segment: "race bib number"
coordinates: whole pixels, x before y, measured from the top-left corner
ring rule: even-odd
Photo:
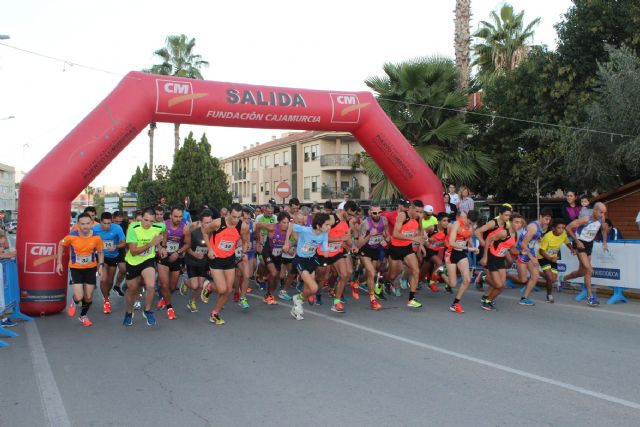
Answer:
[[[167,242],[167,252],[169,253],[173,253],[178,251],[180,244],[179,246],[179,242],[178,242],[170,240],[168,241]]]
[[[223,240],[219,242],[218,247],[220,249],[223,251],[230,251],[234,249],[235,242]]]
[[[92,255],[77,255],[75,264],[81,265],[85,265],[90,264],[93,260],[93,259]]]
[[[547,249],[546,251],[547,255],[551,256],[551,257],[555,256],[559,253],[559,249]]]
[[[411,246],[412,246],[412,250],[414,251],[418,251],[421,245],[417,242],[413,242]]]
[[[302,251],[306,253],[309,253],[317,251],[318,243],[312,242],[308,242],[310,243],[305,243],[302,248]]]
[[[205,255],[208,253],[208,249],[207,247],[197,246],[195,252],[196,254],[201,255]]]
[[[413,237],[415,236],[415,232],[413,231],[403,231],[402,234],[404,237]]]
[[[143,252],[138,255],[138,256],[143,257],[151,256],[153,252],[154,248],[153,246],[151,247],[150,247]]]
[[[509,249],[508,248],[504,248],[499,251],[497,256],[500,257],[504,257],[509,251]]]
[[[115,250],[115,244],[113,240],[106,240],[102,243],[104,244],[104,249],[108,251],[112,251]]]
[[[274,257],[281,256],[282,252],[282,248],[275,248],[273,249],[272,250],[272,254]]]
[[[584,229],[581,234],[581,239],[586,241],[590,241],[594,239],[597,233],[597,231],[588,229]]]
[[[242,253],[242,247],[238,246],[235,250],[235,254],[236,258],[241,258],[243,254]]]
[[[381,235],[374,235],[376,236],[372,236],[369,240],[369,244],[372,245],[377,245],[381,243],[383,236]]]
[[[331,252],[335,252],[339,251],[342,245],[342,242],[332,242],[328,245],[330,253]]]

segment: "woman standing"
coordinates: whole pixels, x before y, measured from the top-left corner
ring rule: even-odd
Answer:
[[[463,213],[467,214],[474,209],[474,202],[470,195],[470,190],[465,186],[461,186],[459,196],[460,194],[460,201],[458,206],[458,210],[459,210]]]
[[[449,218],[449,222],[451,223],[455,222],[456,218],[457,208],[455,204],[451,203],[450,199],[450,195],[448,193],[444,193],[444,200],[445,212]]]
[[[572,221],[579,217],[582,206],[578,203],[577,198],[577,194],[574,190],[570,190],[566,192],[566,203],[562,207],[562,216],[566,224],[568,224]]]

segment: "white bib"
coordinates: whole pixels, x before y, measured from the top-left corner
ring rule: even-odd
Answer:
[[[93,260],[93,256],[91,255],[77,255],[75,264],[81,265],[85,265],[90,264]]]
[[[106,240],[102,243],[104,244],[104,249],[108,251],[113,251],[115,248],[115,244],[113,240]]]
[[[380,244],[383,238],[383,236],[381,235],[376,235],[371,237],[370,236],[369,243],[371,245],[375,245]]]
[[[229,251],[233,249],[236,242],[223,240],[219,242],[218,247],[220,249],[224,251]]]
[[[169,240],[167,242],[167,252],[172,253],[177,252],[180,246],[179,243],[180,242]]]
[[[331,252],[335,252],[339,251],[342,245],[342,242],[330,242],[328,245],[330,253]]]

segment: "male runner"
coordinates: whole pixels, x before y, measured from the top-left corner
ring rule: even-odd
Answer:
[[[256,231],[260,231],[264,229],[268,230],[268,235],[262,250],[262,257],[267,267],[268,275],[268,287],[263,302],[268,305],[278,305],[274,295],[277,284],[280,278],[280,273],[282,261],[283,248],[287,231],[289,227],[290,217],[288,213],[284,212],[280,212],[277,216],[277,224],[258,223],[256,227]]]
[[[119,249],[119,254],[117,268],[117,274],[115,282],[113,289],[119,296],[124,297],[124,293],[121,288],[121,286],[125,280],[126,264],[124,260],[125,255],[126,251],[126,240],[123,247]],[[128,229],[129,221],[124,219],[120,211],[115,211],[112,215],[112,223],[120,226],[125,237]]]
[[[73,303],[68,307],[67,314],[71,317],[75,317],[77,306],[82,303],[82,307],[79,319],[85,327],[93,325],[87,316],[87,314],[92,303],[93,292],[96,285],[96,272],[101,280],[103,279],[104,256],[102,239],[93,234],[91,216],[87,213],[78,215],[78,231],[73,231],[62,239],[58,246],[56,272],[59,276],[63,273],[62,258],[65,247],[70,247],[70,254],[69,265],[73,294]]]
[[[477,253],[478,249],[474,247],[472,243],[473,229],[479,215],[477,211],[469,211],[467,215],[459,209],[456,213],[456,220],[450,227],[447,233],[446,244],[446,249],[444,257],[448,274],[448,283],[444,288],[449,290],[457,287],[457,271],[459,271],[462,278],[462,284],[458,290],[449,310],[456,313],[463,313],[465,312],[460,303],[467,289],[470,282],[470,273],[468,255],[469,251]]]
[[[152,311],[152,307],[154,295],[156,267],[156,252],[160,253],[161,257],[166,254],[165,249],[160,247],[163,238],[164,226],[155,222],[155,212],[151,209],[146,209],[143,214],[141,222],[132,223],[129,227],[126,238],[129,252],[125,255],[127,284],[126,301],[126,312],[123,322],[124,326],[131,326],[133,322],[133,309],[134,301],[139,294],[139,288],[143,285],[145,289],[145,304],[143,312],[143,316],[150,327],[156,325],[156,320]]]
[[[111,307],[109,295],[113,284],[116,269],[120,262],[124,261],[120,251],[126,244],[124,232],[120,226],[112,223],[112,214],[108,212],[102,212],[100,224],[92,228],[94,234],[101,238],[104,246],[104,261],[106,265],[106,270],[103,276],[104,280],[100,280],[100,286],[103,297],[103,314],[111,314]]]
[[[203,210],[200,215],[200,222],[199,226],[192,228],[190,232],[190,245],[187,250],[185,257],[189,286],[192,290],[192,294],[187,305],[187,309],[193,313],[198,311],[195,300],[201,294],[204,283],[208,275],[208,270],[207,257],[208,249],[206,241],[206,230],[213,221],[214,214],[209,210]]]
[[[205,229],[206,239],[208,250],[208,262],[211,276],[214,284],[210,283],[202,288],[201,299],[207,304],[211,291],[218,292],[218,297],[211,313],[209,321],[217,325],[223,325],[225,322],[219,314],[232,292],[235,279],[236,259],[236,250],[239,240],[243,243],[240,247],[242,259],[246,259],[246,252],[250,247],[248,225],[242,221],[242,208],[240,204],[234,203],[225,217],[214,219],[210,225]]]
[[[425,278],[429,278],[429,287],[434,292],[439,291],[437,285],[442,278],[446,285],[449,285],[447,276],[441,276],[439,272],[444,264],[444,254],[449,224],[449,216],[444,212],[437,214],[437,223],[431,230],[427,232],[425,263],[427,267]]]
[[[587,289],[588,305],[594,307],[599,305],[598,299],[592,292],[591,280],[592,280],[593,269],[591,263],[591,255],[593,247],[593,242],[598,232],[603,226],[607,210],[606,206],[602,202],[597,202],[589,216],[581,216],[570,223],[566,228],[567,233],[573,240],[576,246],[577,253],[579,264],[579,269],[561,278],[561,281],[568,281],[575,278],[584,277],[584,283]],[[602,249],[607,252],[606,230],[602,231]]]
[[[539,267],[538,258],[534,256],[536,252],[535,245],[541,240],[543,235],[547,232],[553,216],[553,211],[549,208],[543,208],[537,221],[530,222],[527,226],[523,239],[517,247],[520,252],[517,258],[516,265],[518,273],[518,281],[521,283],[526,283],[526,287],[522,296],[519,302],[520,305],[531,306],[536,305],[529,297],[537,284],[539,277]],[[527,282],[527,270],[529,274],[529,278]]]
[[[176,291],[179,277],[184,260],[184,255],[190,246],[190,234],[188,230],[188,226],[183,222],[183,208],[180,206],[176,206],[171,209],[170,219],[164,221],[166,229],[163,234],[163,238],[162,247],[166,249],[166,255],[161,258],[158,264],[158,276],[160,287],[160,292],[162,296],[157,305],[158,310],[166,307],[168,320],[173,320],[177,317],[174,309],[172,305],[171,294]]]
[[[360,225],[358,244],[360,259],[365,269],[370,301],[371,310],[380,310],[382,307],[376,297],[375,280],[379,270],[380,264],[384,259],[384,246],[381,244],[389,239],[389,231],[386,218],[381,216],[381,209],[380,204],[373,202],[369,210],[369,216]]]
[[[558,270],[557,269],[557,261],[562,246],[564,243],[573,255],[577,254],[570,243],[565,229],[566,225],[563,218],[555,222],[551,232],[545,234],[542,239],[537,253],[537,257],[546,281],[546,287],[547,293],[546,298],[546,302],[550,303],[554,303],[554,299],[552,294],[553,286],[557,279]]]

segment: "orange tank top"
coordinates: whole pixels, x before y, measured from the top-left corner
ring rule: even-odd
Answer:
[[[340,238],[346,235],[349,230],[349,224],[345,221],[341,220],[332,228],[331,228],[328,235],[329,239]],[[342,241],[328,242],[328,249],[329,247],[328,256],[331,257],[336,256],[344,251]],[[323,254],[319,246],[316,253]]]
[[[409,219],[404,222],[401,228],[400,232],[403,237],[411,238],[417,236],[419,225],[418,221],[414,219]],[[392,246],[403,247],[411,245],[413,242],[409,240],[403,240],[392,237],[391,242]]]
[[[455,242],[459,242],[468,240],[473,234],[471,227],[468,227],[465,220],[463,218],[459,218],[457,221],[459,225],[456,235]],[[453,249],[451,245],[448,236],[445,241],[446,246],[449,251]]]
[[[242,222],[238,222],[237,227],[228,227],[226,223],[225,218],[221,218],[221,223],[220,228],[211,234],[210,241],[211,246],[217,258],[227,258],[235,255],[235,251],[237,243],[240,238],[240,234],[239,232]]]

